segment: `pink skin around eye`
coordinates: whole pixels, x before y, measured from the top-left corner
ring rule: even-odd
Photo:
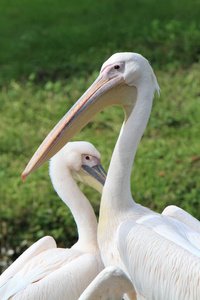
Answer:
[[[82,163],[83,165],[87,165],[91,167],[98,165],[100,165],[100,159],[99,159],[96,157],[91,155],[83,154],[82,157]],[[88,158],[89,156],[89,160]]]
[[[107,66],[102,69],[100,73],[105,76],[109,78],[113,77],[113,76],[118,74],[118,72],[122,71],[123,73],[124,67],[124,63],[118,62],[120,63],[115,63]]]

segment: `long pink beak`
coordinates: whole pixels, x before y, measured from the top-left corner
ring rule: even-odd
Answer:
[[[52,157],[54,155],[77,133],[92,119],[95,115],[106,107],[113,104],[118,104],[115,100],[117,99],[119,94],[118,88],[124,86],[124,79],[121,73],[110,79],[106,74],[102,73],[91,86],[66,114],[53,129],[48,135],[39,147],[29,162],[21,176],[23,181],[33,172]]]

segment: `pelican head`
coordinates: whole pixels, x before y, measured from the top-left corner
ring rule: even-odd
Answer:
[[[98,77],[90,87],[59,122],[49,134],[42,143],[29,162],[22,175],[22,180],[24,180],[33,172],[52,157],[56,153],[77,133],[98,113],[110,105],[119,105],[124,108],[127,120],[136,102],[138,89],[140,88],[141,82],[146,82],[152,89],[153,94],[155,90],[159,91],[159,87],[152,69],[147,60],[139,54],[135,53],[117,53],[113,55],[103,64]]]
[[[97,150],[91,143],[82,141],[80,142],[70,142],[65,145],[62,149],[51,158],[49,166],[49,171],[51,180],[55,190],[59,190],[58,186],[62,186],[63,182],[67,178],[66,173],[70,172],[75,181],[80,182],[91,187],[95,189],[101,193],[106,179],[106,173],[101,164],[101,155]]]

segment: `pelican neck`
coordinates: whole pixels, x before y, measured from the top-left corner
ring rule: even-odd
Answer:
[[[146,86],[142,85],[137,88],[137,96],[136,103],[133,109],[128,118],[124,122],[121,129],[117,142],[114,149],[109,168],[105,185],[103,190],[102,199],[102,205],[106,204],[111,206],[113,210],[115,207],[116,209],[129,207],[134,204],[131,194],[130,179],[131,175],[132,167],[138,146],[145,129],[148,122],[151,111],[154,94],[154,89],[148,89]],[[125,115],[127,115],[126,108],[124,108],[125,112]]]
[[[72,213],[77,226],[78,236],[78,243],[84,242],[85,243],[97,243],[97,220],[91,204],[79,188],[76,182],[73,178],[69,169],[64,166],[62,162],[59,164],[56,160],[54,163],[54,172],[57,175],[51,174],[52,183],[57,193],[64,203],[68,206]],[[62,167],[62,172],[60,171]]]

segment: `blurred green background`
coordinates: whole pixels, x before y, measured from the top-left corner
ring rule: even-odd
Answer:
[[[123,51],[139,52],[150,61],[154,69],[162,91],[160,99],[156,96],[150,120],[136,156],[131,181],[133,198],[138,202],[160,212],[168,205],[176,204],[200,219],[200,121],[200,67],[199,63],[200,51],[200,4],[198,0],[167,0],[162,1],[152,0],[69,1],[59,0],[28,1],[1,0],[0,7],[0,131],[0,272],[23,251],[43,235],[53,235],[60,247],[70,247],[78,238],[72,215],[55,193],[49,179],[47,163],[33,174],[23,183],[20,176],[29,159],[47,134],[78,98],[95,79],[102,64],[113,53]],[[123,120],[123,112],[120,108],[112,107],[97,115],[73,140],[86,140],[92,142],[102,154],[102,164],[106,170]],[[80,186],[91,201],[98,217],[100,195],[86,187]]]

